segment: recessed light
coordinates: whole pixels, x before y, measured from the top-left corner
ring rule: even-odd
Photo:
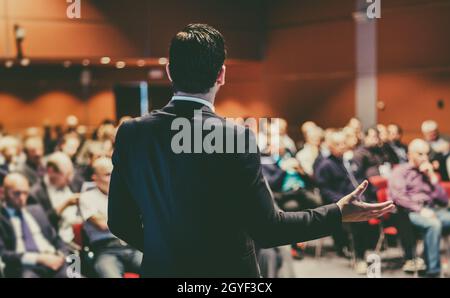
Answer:
[[[126,64],[124,61],[118,61],[116,64],[116,68],[120,69],[125,68]]]
[[[7,68],[11,68],[14,64],[13,60],[7,60],[5,63],[5,67]]]
[[[105,65],[110,63],[111,62],[111,58],[109,57],[102,57],[100,60],[101,64],[104,64]]]
[[[158,61],[160,65],[164,65],[168,63],[168,59],[163,57],[164,58],[160,58]]]
[[[145,60],[141,59],[137,61],[137,66],[140,67],[144,67],[146,64]]]
[[[30,61],[31,62],[29,58],[23,58],[20,62],[21,65],[25,67],[30,65]]]

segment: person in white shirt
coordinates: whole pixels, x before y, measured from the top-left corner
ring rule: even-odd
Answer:
[[[318,127],[313,127],[306,131],[305,138],[306,142],[303,148],[296,154],[296,158],[299,162],[305,173],[311,177],[315,176],[314,175],[313,165],[319,155],[320,151],[320,147],[323,139],[323,130]]]
[[[77,223],[81,223],[82,219],[79,213],[78,203],[79,199],[79,194],[73,192],[70,185],[72,180],[74,171],[72,162],[68,156],[61,152],[51,154],[47,161],[46,174],[42,182],[33,186],[30,192],[32,199],[32,203],[37,203],[41,205],[47,213],[50,221],[61,237],[65,242],[69,243],[73,241],[74,237],[72,226]]]
[[[81,213],[85,221],[84,228],[90,241],[90,246],[94,253],[95,259],[94,267],[99,277],[106,278],[121,278],[125,271],[138,272],[142,259],[142,253],[132,248],[114,236],[110,231],[107,225],[108,195],[110,179],[113,166],[110,158],[104,157],[96,159],[93,164],[94,172],[93,177],[96,187],[81,194],[80,199],[80,205]]]
[[[295,155],[297,151],[295,143],[292,139],[288,134],[288,124],[286,120],[281,118],[279,118],[277,122],[278,122],[278,128],[280,145],[287,149],[291,154],[291,155]]]

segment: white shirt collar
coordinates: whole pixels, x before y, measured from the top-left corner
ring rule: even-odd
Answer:
[[[215,109],[214,105],[210,102],[204,99],[196,97],[186,96],[181,96],[175,95],[172,97],[172,101],[178,100],[179,101],[189,101],[199,103],[204,105],[208,107],[213,111],[215,111]]]
[[[11,207],[7,206],[5,208],[10,218],[18,216],[17,215],[17,210]],[[22,208],[22,212],[24,211]]]

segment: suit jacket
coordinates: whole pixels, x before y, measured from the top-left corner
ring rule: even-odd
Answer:
[[[30,188],[30,196],[28,202],[29,205],[39,204],[44,210],[47,215],[50,222],[54,229],[58,232],[61,218],[56,212],[51,202],[48,192],[47,187],[43,179]],[[73,187],[70,185],[70,187],[73,192]]]
[[[39,174],[38,170],[30,164],[27,162],[26,162],[19,166],[18,170],[17,168],[17,172],[18,172],[25,176],[30,184],[31,185],[33,186],[34,185],[40,181],[42,177]]]
[[[16,252],[16,236],[8,214],[5,208],[0,208],[0,255],[5,265],[5,275],[10,277],[19,276],[22,268],[21,258],[24,254]],[[27,210],[33,217],[35,219],[41,230],[43,235],[50,244],[54,246],[56,250],[60,251],[67,255],[71,249],[62,241],[55,230],[50,223],[43,209],[38,205],[33,205],[31,206],[27,206]]]
[[[194,121],[194,110],[201,110],[202,122],[215,120],[217,126],[223,128],[226,133],[235,132],[236,137],[249,137],[256,148],[256,143],[249,129],[228,122],[216,115],[210,108],[199,103],[172,100],[168,105],[141,118],[125,122],[118,130],[113,157],[114,170],[112,174],[109,194],[108,225],[113,234],[144,252],[141,270],[142,277],[260,277],[255,252],[254,240],[260,247],[267,248],[324,237],[332,233],[341,223],[340,209],[334,204],[303,212],[287,213],[277,210],[262,173],[259,153],[250,153],[251,144],[247,142],[245,153],[208,154],[204,153],[174,153],[171,147],[172,138],[180,131],[171,129],[172,121],[178,117],[188,118],[191,125]]]
[[[345,195],[354,190],[355,186],[353,186],[348,173],[344,165],[342,158],[338,158],[332,155],[322,159],[317,166],[315,177],[323,199],[327,202],[336,202]],[[371,202],[376,201],[376,190],[370,182],[363,196],[365,201]],[[359,170],[352,172],[357,183],[361,183],[368,178]],[[356,168],[359,166],[355,164]]]

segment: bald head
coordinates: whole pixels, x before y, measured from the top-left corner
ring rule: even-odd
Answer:
[[[58,152],[51,154],[47,161],[47,175],[52,185],[58,188],[66,187],[70,182],[73,176],[74,171],[72,162],[68,155],[62,152]]]
[[[21,209],[26,205],[29,193],[29,183],[27,179],[21,174],[17,173],[11,173],[6,176],[4,180],[5,198],[6,204],[10,207],[17,209]]]
[[[305,138],[306,138],[306,133],[307,135],[308,131],[317,127],[319,127],[312,121],[306,121],[301,127],[301,131]]]
[[[429,152],[430,148],[427,142],[422,139],[413,139],[415,140],[411,141],[408,147],[408,151],[411,152],[417,152],[427,150],[428,150]]]
[[[432,120],[427,120],[422,123],[421,129],[424,137],[426,141],[431,142],[437,140],[439,137],[439,133],[438,126],[437,122],[436,122]]]
[[[334,131],[336,132],[331,132],[328,138],[329,146],[330,151],[332,155],[336,157],[341,158],[347,150],[348,148],[346,142],[346,136],[344,132],[342,131]]]
[[[31,137],[33,138],[28,138],[25,142],[24,146],[28,161],[37,166],[40,164],[44,153],[44,147],[43,140],[39,137]]]
[[[111,159],[106,157],[100,157],[95,160],[93,164],[93,168],[95,173],[103,173],[108,172],[106,173],[111,173],[113,166]]]
[[[17,138],[10,136],[5,136],[7,137],[0,138],[0,154],[2,154],[5,159],[7,163],[11,162],[14,158],[19,152],[20,143],[19,142]]]
[[[430,147],[427,142],[422,139],[415,139],[409,144],[408,149],[408,156],[410,164],[411,164],[416,167],[420,167],[420,165],[424,163],[429,162],[428,156],[430,149]]]
[[[106,157],[101,157],[97,159],[96,159],[93,164],[94,172],[93,179],[95,182],[97,186],[103,193],[108,194],[111,174],[113,169],[113,165],[111,159]]]

